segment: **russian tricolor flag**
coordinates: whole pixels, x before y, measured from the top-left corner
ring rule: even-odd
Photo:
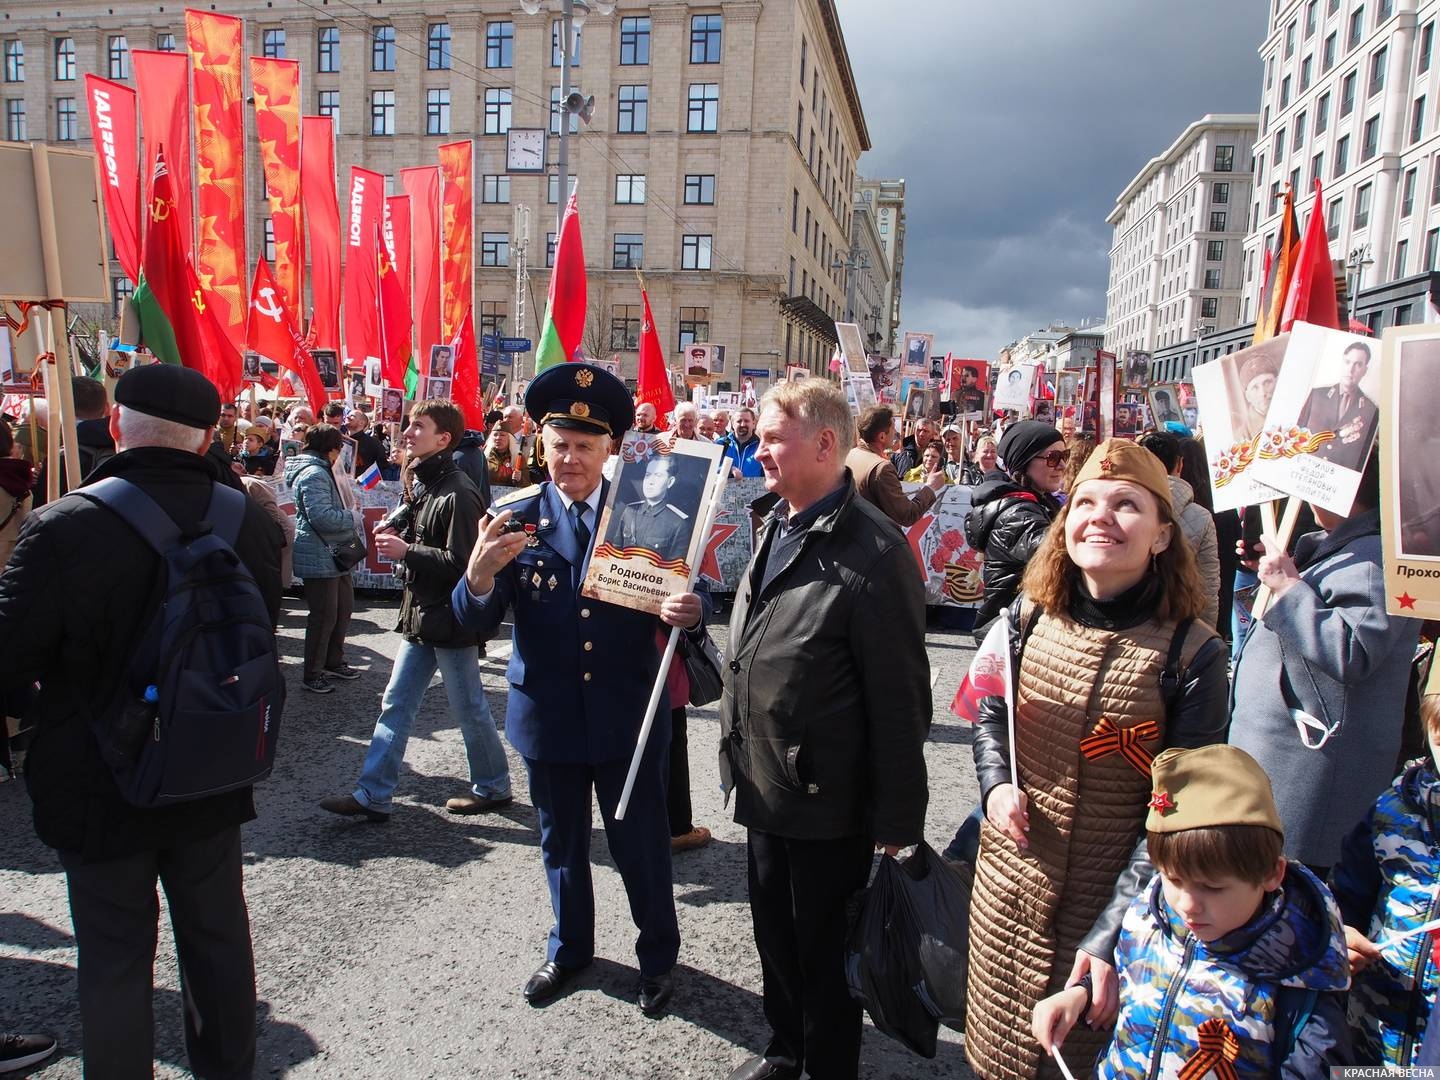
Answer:
[[[378,485],[382,479],[380,470],[377,463],[372,463],[367,469],[358,476],[357,480],[361,487],[367,490],[372,489]]]

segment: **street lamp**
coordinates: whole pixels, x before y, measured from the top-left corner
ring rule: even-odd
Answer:
[[[1213,325],[1205,324],[1197,324],[1195,328],[1196,340],[1194,359],[1190,367],[1191,372],[1199,363],[1200,353],[1204,337],[1214,332],[1215,328]],[[1189,375],[1189,370],[1184,374]]]
[[[871,264],[867,253],[857,251],[852,253],[848,259],[835,255],[831,265],[831,270],[844,270],[846,277],[846,322],[856,322],[855,311],[855,275],[857,271],[870,269]]]
[[[1353,318],[1359,289],[1363,279],[1364,270],[1374,263],[1371,253],[1371,247],[1368,242],[1352,248],[1348,255],[1346,263],[1347,275],[1347,293],[1349,308],[1348,316]]]
[[[544,9],[559,12],[562,17],[561,36],[561,55],[560,118],[557,157],[557,239],[560,233],[569,194],[569,149],[568,145],[570,116],[575,115],[588,124],[594,109],[594,97],[583,95],[571,88],[571,64],[574,32],[583,26],[591,12],[604,16],[612,14],[615,8],[614,0],[551,0],[548,5],[542,0],[519,0],[521,10],[530,15],[537,15]]]

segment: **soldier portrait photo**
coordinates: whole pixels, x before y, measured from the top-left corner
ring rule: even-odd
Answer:
[[[618,489],[617,503],[605,536],[606,541],[620,549],[639,547],[653,552],[663,560],[683,559],[688,551],[696,520],[701,516],[700,503],[708,470],[706,460],[673,454],[654,453],[647,458],[631,463],[624,463],[615,482]]]
[[[323,387],[328,390],[337,390],[341,388],[339,366],[337,353],[333,350],[313,350],[312,355]]]
[[[1372,355],[1371,344],[1357,339],[1345,347],[1335,382],[1312,389],[1297,422],[1312,432],[1333,432],[1335,437],[1321,445],[1315,455],[1341,467],[1359,472],[1363,468],[1372,443],[1379,415],[1376,403],[1363,390],[1361,384],[1369,371]],[[1336,374],[1330,365],[1317,365],[1317,376]]]

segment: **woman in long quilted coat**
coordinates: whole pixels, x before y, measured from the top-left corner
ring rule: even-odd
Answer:
[[[1144,822],[1151,793],[1150,764],[1163,748],[1224,742],[1228,722],[1225,648],[1209,627],[1198,621],[1205,603],[1192,553],[1178,533],[1166,472],[1153,455],[1130,442],[1111,440],[1099,445],[1078,475],[1069,499],[1026,572],[1022,596],[1011,609],[1011,656],[1016,678],[1015,742],[1012,746],[1004,699],[984,698],[973,747],[985,816],[973,896],[966,1053],[983,1080],[1023,1080],[1060,1075],[1030,1034],[1029,1018],[1037,1000],[1085,978],[1091,982],[1093,1006],[1066,1042],[1067,1060],[1079,1073],[1105,1045],[1119,1005],[1113,954],[1125,908],[1152,874],[1145,848]],[[1020,784],[1010,782],[1012,757]]]

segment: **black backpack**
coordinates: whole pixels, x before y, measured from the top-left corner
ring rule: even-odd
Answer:
[[[269,613],[256,581],[234,550],[244,518],[247,496],[217,483],[203,521],[183,535],[174,520],[140,487],[115,476],[88,485],[80,494],[109,508],[135,530],[161,557],[152,621],[138,639],[113,706],[91,720],[102,756],[126,802],[142,807],[156,807],[211,796],[253,785],[271,773],[286,693]]]

